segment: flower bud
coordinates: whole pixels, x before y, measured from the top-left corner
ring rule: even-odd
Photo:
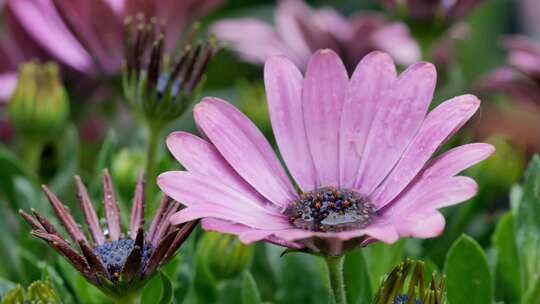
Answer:
[[[7,292],[4,297],[2,303],[9,304],[29,303],[50,304],[59,303],[60,301],[54,289],[49,281],[34,281],[28,288],[26,293],[20,285],[18,285],[12,289]]]
[[[124,95],[131,106],[153,126],[162,126],[182,115],[189,107],[196,96],[196,92],[200,87],[202,78],[210,60],[218,50],[216,43],[212,38],[205,41],[193,42],[192,38],[196,33],[189,33],[186,43],[182,46],[180,56],[175,60],[164,52],[164,34],[156,20],[146,24],[143,16],[135,20],[128,18],[126,25],[127,36],[125,60],[123,68],[123,83]]]
[[[254,253],[254,247],[251,245],[246,245],[240,242],[237,237],[230,235],[226,235],[214,232],[206,232],[198,244],[198,253],[204,261],[205,260],[210,270],[217,280],[221,280],[233,277],[240,274],[244,270],[251,266]]]
[[[424,278],[424,262],[418,261],[406,260],[395,267],[383,281],[377,293],[373,302],[375,304],[384,304],[388,303],[401,304],[406,304],[410,303],[419,304],[442,304],[446,303],[445,280],[444,276],[438,280],[434,272],[428,283]]]
[[[69,113],[69,105],[67,93],[59,77],[58,67],[53,63],[40,64],[35,62],[29,62],[21,66],[17,86],[8,105],[8,114],[18,134],[31,141],[42,141],[50,139],[57,135],[65,123]]]
[[[144,157],[141,152],[131,149],[122,149],[119,153],[113,156],[111,170],[112,176],[115,181],[118,188],[123,195],[132,194],[135,188],[135,185],[140,175],[144,169]]]

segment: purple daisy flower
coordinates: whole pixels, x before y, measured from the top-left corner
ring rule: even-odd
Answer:
[[[392,58],[385,53],[373,52],[363,58],[350,79],[343,63],[335,52],[325,49],[317,52],[310,58],[305,75],[289,60],[278,56],[270,58],[265,65],[265,84],[272,125],[278,147],[291,179],[268,142],[250,120],[228,102],[215,98],[206,98],[194,108],[195,120],[205,139],[183,132],[172,133],[167,140],[168,149],[187,171],[166,172],[159,176],[158,185],[168,195],[188,206],[171,217],[171,223],[176,224],[203,218],[203,229],[238,235],[246,243],[262,240],[288,247],[331,256],[340,256],[345,250],[377,241],[394,244],[400,237],[428,238],[438,236],[443,230],[445,221],[438,209],[468,200],[477,193],[477,184],[473,179],[456,174],[490,156],[495,150],[490,144],[477,143],[460,146],[431,159],[436,150],[470,119],[479,107],[480,101],[473,95],[464,95],[449,99],[427,114],[436,84],[436,71],[432,64],[424,62],[414,64],[398,76]]]
[[[339,53],[341,57],[345,59],[345,64],[353,70],[355,65],[360,59],[371,51],[378,50],[388,52],[398,63],[406,65],[416,62],[420,59],[420,50],[416,41],[411,37],[405,24],[397,22],[388,22],[383,15],[373,13],[369,14],[357,14],[348,20],[332,8],[313,9],[301,0],[283,0],[278,2],[274,15],[275,26],[253,18],[247,18],[217,21],[210,30],[221,40],[230,44],[231,48],[238,53],[243,60],[261,65],[272,55],[284,55],[292,60],[304,71],[311,55],[318,49],[329,48]]]

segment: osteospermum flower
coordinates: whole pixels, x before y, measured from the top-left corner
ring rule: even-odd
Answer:
[[[403,23],[387,21],[383,15],[377,14],[356,14],[348,20],[332,8],[313,9],[301,0],[280,0],[277,5],[274,18],[274,26],[253,18],[244,18],[218,21],[212,26],[211,30],[220,40],[229,43],[230,47],[238,53],[243,60],[261,65],[272,55],[283,55],[289,58],[303,70],[312,54],[318,49],[329,48],[339,53],[344,60],[346,65],[352,70],[358,61],[369,52],[376,50],[388,52],[398,63],[408,65],[420,59],[420,51],[417,42],[410,36],[407,28]]]
[[[32,234],[46,242],[69,262],[89,282],[114,299],[132,299],[137,296],[146,282],[156,274],[158,269],[166,264],[174,255],[196,225],[194,221],[181,225],[171,225],[167,219],[181,208],[180,204],[166,196],[162,200],[148,231],[145,236],[144,225],[144,200],[143,181],[139,180],[136,186],[128,231],[123,232],[121,216],[112,183],[109,175],[106,170],[103,175],[104,208],[107,228],[103,229],[84,185],[79,177],[75,178],[78,198],[91,238],[87,237],[63,203],[44,185],[43,190],[62,225],[70,237],[72,242],[65,240],[52,224],[43,216],[32,208],[33,217],[21,210],[20,214],[32,228]]]
[[[174,224],[204,218],[203,228],[237,235],[246,243],[262,240],[334,256],[341,255],[345,249],[379,240],[390,244],[405,236],[424,238],[435,237],[443,231],[445,220],[437,209],[462,202],[474,196],[478,186],[471,178],[455,175],[487,157],[495,150],[489,144],[477,143],[457,147],[430,161],[432,154],[475,113],[481,102],[473,95],[463,95],[448,100],[426,114],[435,89],[436,71],[430,63],[423,62],[412,65],[398,77],[393,62],[387,54],[374,52],[363,58],[350,79],[340,58],[331,50],[321,50],[311,57],[304,77],[289,59],[274,56],[265,64],[265,86],[274,134],[282,157],[296,186],[292,182],[267,141],[249,120],[228,102],[215,98],[206,98],[194,108],[195,121],[207,140],[182,132],[172,133],[167,140],[168,148],[187,170],[163,173],[157,182],[164,192],[188,206],[170,218]]]

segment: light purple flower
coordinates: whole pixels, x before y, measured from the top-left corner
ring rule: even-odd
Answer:
[[[147,18],[157,17],[159,21],[164,21],[167,34],[166,43],[168,49],[172,49],[180,34],[188,23],[202,16],[218,5],[221,0],[84,0],[7,0],[7,7],[13,14],[29,36],[53,57],[61,63],[75,70],[88,75],[115,75],[119,72],[123,56],[123,30],[125,18],[141,13]]]
[[[246,61],[262,65],[272,55],[285,55],[304,71],[311,55],[318,49],[327,48],[334,50],[344,58],[346,65],[352,69],[361,58],[373,50],[380,50],[391,54],[398,63],[406,65],[419,61],[420,55],[419,47],[414,39],[410,37],[407,27],[402,23],[394,22],[387,22],[383,16],[378,14],[358,14],[348,20],[331,8],[313,9],[300,0],[283,0],[278,3],[274,18],[274,26],[253,18],[245,18],[233,20],[225,20],[216,22],[211,29],[219,39],[227,43]]]
[[[487,95],[495,93],[502,93],[511,97],[515,100],[540,104],[540,44],[532,39],[525,36],[512,36],[507,38],[503,42],[503,46],[508,50],[507,61],[507,65],[496,69],[480,81],[477,87],[478,91]]]
[[[436,73],[433,64],[422,62],[412,65],[398,77],[392,59],[386,53],[374,52],[362,58],[350,80],[344,65],[335,52],[327,49],[318,51],[310,58],[305,75],[289,60],[279,56],[270,58],[265,65],[265,84],[273,130],[282,157],[292,180],[260,131],[239,111],[230,104],[217,98],[206,98],[194,108],[195,120],[205,139],[183,132],[172,133],[167,140],[168,149],[187,171],[166,172],[158,177],[158,184],[165,193],[188,207],[170,218],[173,224],[203,218],[203,228],[238,235],[243,242],[266,241],[289,247],[337,256],[349,248],[377,241],[392,243],[403,237],[428,238],[438,236],[443,230],[445,221],[438,209],[468,200],[477,193],[477,184],[470,178],[456,174],[486,158],[495,151],[491,144],[477,143],[457,147],[431,160],[433,153],[451,137],[478,109],[480,102],[474,95],[464,95],[453,98],[427,113],[435,89]],[[325,207],[328,214],[318,219],[313,217]],[[334,198],[323,196],[322,191],[331,191]],[[300,208],[309,216],[305,219],[298,214]]]

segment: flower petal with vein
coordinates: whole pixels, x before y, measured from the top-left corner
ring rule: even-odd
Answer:
[[[495,151],[491,144],[475,143],[456,147],[434,158],[433,154],[475,114],[481,102],[473,95],[463,95],[447,100],[428,113],[436,82],[436,72],[433,64],[422,62],[412,65],[398,76],[391,56],[381,52],[372,52],[362,59],[350,79],[343,63],[335,52],[325,49],[317,52],[311,57],[304,75],[290,60],[279,56],[270,58],[265,64],[264,75],[268,104],[273,130],[285,169],[269,143],[251,121],[231,104],[217,98],[206,98],[194,108],[195,121],[204,138],[182,132],[172,133],[167,140],[168,149],[187,171],[166,172],[159,176],[158,185],[168,195],[188,206],[171,217],[172,224],[176,224],[203,218],[203,229],[238,235],[242,241],[248,243],[263,240],[283,246],[331,255],[339,255],[348,249],[378,241],[394,243],[401,237],[432,238],[442,233],[446,222],[438,209],[466,201],[477,193],[477,183],[470,178],[458,175],[461,171],[483,160]]]

